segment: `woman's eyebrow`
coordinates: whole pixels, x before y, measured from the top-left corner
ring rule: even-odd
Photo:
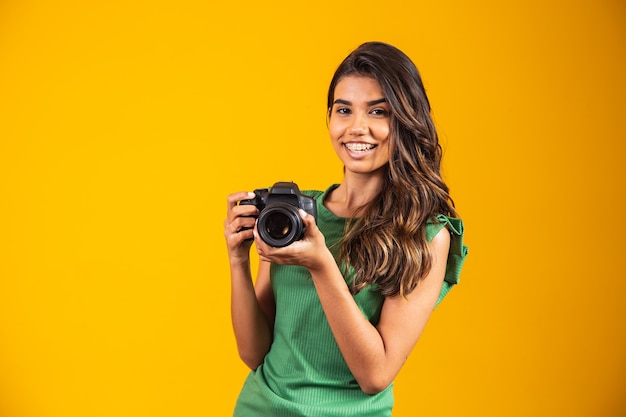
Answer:
[[[367,102],[366,104],[369,106],[370,106],[386,102],[388,101],[384,98],[381,98],[379,99]]]
[[[336,99],[334,102],[334,104],[340,104],[347,105],[349,106],[353,104],[349,101],[341,99]]]
[[[380,99],[373,100],[366,103],[366,105],[370,106],[382,103],[388,101],[384,98],[380,98]],[[346,100],[340,99],[335,99],[334,104],[352,105],[352,102]]]

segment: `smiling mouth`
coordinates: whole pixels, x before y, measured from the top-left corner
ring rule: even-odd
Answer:
[[[373,149],[378,145],[363,143],[344,143],[344,145],[349,151],[354,152],[365,152]]]

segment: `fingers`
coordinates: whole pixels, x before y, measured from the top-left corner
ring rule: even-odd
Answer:
[[[248,204],[244,205],[238,204],[241,200],[254,198],[255,194],[243,191],[230,194],[227,198],[227,216],[224,222],[224,233],[229,249],[233,249],[240,247],[249,248],[253,235],[252,230],[254,227],[258,213],[256,206]]]
[[[315,223],[315,219],[303,209],[299,208],[298,211],[302,219],[305,226],[307,226],[312,223],[314,224]]]
[[[306,242],[302,240],[297,241],[287,246],[278,248],[277,247],[273,247],[264,242],[258,235],[255,235],[255,242],[257,254],[261,260],[279,264],[302,265],[305,260],[310,254],[310,245]]]
[[[305,236],[312,236],[318,233],[317,225],[314,216],[308,213],[302,209],[299,209],[298,211],[306,230]]]
[[[256,206],[250,204],[244,205],[237,204],[242,200],[254,198],[255,194],[250,192],[238,192],[229,195],[227,199],[227,217],[226,222],[231,222],[238,216],[254,216],[258,214]]]
[[[228,204],[228,208],[230,208],[236,205],[240,201],[246,199],[251,199],[255,197],[255,194],[251,192],[242,191],[230,194],[227,198]]]
[[[238,217],[234,221],[229,223],[225,223],[224,234],[227,240],[237,244],[241,243],[241,241],[253,238],[252,228],[254,227],[255,219],[253,218],[245,218]]]
[[[255,197],[255,193],[242,191],[241,192],[237,192],[229,195],[227,198],[227,210],[229,211],[235,207],[237,207],[239,202],[246,199],[251,199]]]
[[[256,247],[257,254],[259,255],[260,259],[271,262],[276,260],[274,257],[277,250],[280,254],[280,248],[275,248],[267,244],[259,235],[258,231],[258,227],[259,226],[255,225],[253,230],[253,234]]]

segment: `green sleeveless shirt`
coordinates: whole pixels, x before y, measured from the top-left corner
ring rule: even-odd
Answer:
[[[374,395],[365,394],[360,388],[345,362],[330,329],[308,270],[303,267],[272,264],[271,269],[271,282],[276,305],[275,325],[272,345],[262,364],[248,375],[236,404],[234,416],[239,417],[374,417],[391,416],[393,401],[392,385],[382,392]],[[452,238],[445,279],[437,304],[457,282],[467,250],[462,241],[463,227],[461,220],[439,215],[427,227],[427,237],[429,241],[444,227],[448,227]],[[308,191],[302,192],[316,199],[318,214],[318,227],[324,235],[328,247],[336,258],[346,219],[334,215],[323,205],[324,197],[338,185],[333,185],[325,191]],[[365,317],[375,326],[378,322],[384,298],[372,285],[353,296]]]

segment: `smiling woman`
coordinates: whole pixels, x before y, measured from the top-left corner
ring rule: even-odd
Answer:
[[[319,218],[300,212],[306,230],[303,238],[283,248],[272,247],[257,235],[254,217],[258,215],[257,207],[238,203],[252,196],[247,191],[230,194],[224,230],[230,261],[232,289],[232,322],[241,359],[252,369],[237,400],[234,416],[278,415],[283,416],[321,415],[341,417],[390,416],[393,405],[392,383],[420,336],[434,308],[457,281],[467,250],[463,243],[463,227],[440,175],[441,149],[430,115],[430,108],[417,69],[406,55],[389,44],[373,42],[361,45],[344,60],[335,73],[328,92],[329,135],[336,153],[344,165],[344,180],[321,191],[303,192],[314,198]],[[253,286],[249,255],[253,236],[261,264]]]

